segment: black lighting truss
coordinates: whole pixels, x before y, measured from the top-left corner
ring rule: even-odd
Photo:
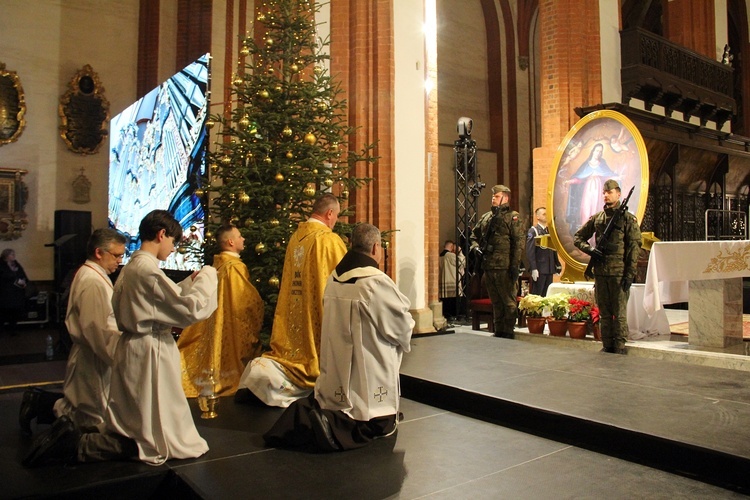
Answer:
[[[476,141],[472,140],[469,135],[463,135],[454,143],[455,171],[455,216],[456,244],[462,251],[466,259],[466,266],[460,266],[458,257],[456,261],[456,312],[458,317],[467,317],[467,292],[473,273],[473,269],[469,252],[471,232],[477,222],[477,213],[478,199],[485,184],[481,181],[477,172],[476,155]]]

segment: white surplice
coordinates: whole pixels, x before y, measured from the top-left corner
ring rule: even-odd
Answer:
[[[157,257],[147,252],[137,251],[130,262],[124,267],[116,283],[112,302],[118,325],[123,333],[115,353],[115,362],[112,373],[107,422],[108,429],[134,439],[138,446],[140,459],[145,462],[159,464],[170,458],[196,458],[208,451],[208,445],[196,429],[187,400],[182,389],[180,355],[171,333],[172,326],[183,328],[209,317],[217,307],[217,271],[209,266],[204,267],[194,280],[188,277],[177,285],[159,269]]]
[[[76,273],[71,285],[65,322],[73,343],[67,362],[65,379],[63,389],[64,397],[56,401],[54,408],[55,416],[68,415],[78,426],[95,426],[103,421],[109,392],[111,367],[116,346],[120,337],[111,303],[113,287],[105,269],[95,262],[88,259]]]
[[[352,269],[338,275],[336,271],[329,277],[324,294],[324,307],[321,340],[320,375],[315,386],[315,398],[323,409],[338,410],[359,421],[398,414],[400,392],[399,373],[403,352],[410,352],[410,339],[415,322],[409,312],[410,302],[386,274],[374,267],[366,266]],[[355,278],[356,282],[344,283]]]

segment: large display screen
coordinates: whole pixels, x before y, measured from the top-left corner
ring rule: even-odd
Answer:
[[[111,119],[110,127],[108,225],[129,237],[123,262],[127,262],[131,254],[140,246],[138,230],[142,218],[154,209],[169,210],[183,227],[183,240],[175,243],[179,248],[161,266],[166,269],[185,271],[199,269],[203,264],[204,209],[194,192],[205,172],[206,130],[204,125],[207,115],[207,93],[209,70],[209,55],[205,54]]]

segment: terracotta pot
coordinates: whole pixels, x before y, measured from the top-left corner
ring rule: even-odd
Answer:
[[[550,334],[552,336],[565,337],[567,332],[567,325],[568,323],[566,319],[559,320],[553,319],[548,319],[547,323],[549,328]]]
[[[576,322],[568,321],[568,332],[570,337],[574,339],[583,339],[586,337],[588,330],[588,322]]]
[[[597,324],[593,325],[593,336],[596,341],[601,341],[601,335],[600,326],[598,322]]]
[[[542,317],[527,317],[526,322],[528,327],[529,333],[538,334],[543,334],[544,328],[546,322],[546,318]]]

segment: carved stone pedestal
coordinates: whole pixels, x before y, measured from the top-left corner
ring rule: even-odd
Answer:
[[[726,352],[741,351],[743,342],[743,291],[742,278],[689,281],[689,344],[692,346]]]

